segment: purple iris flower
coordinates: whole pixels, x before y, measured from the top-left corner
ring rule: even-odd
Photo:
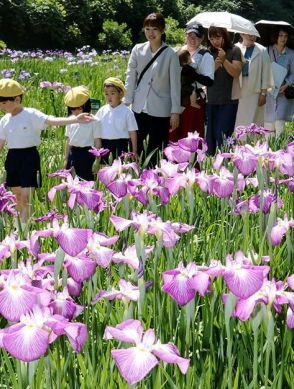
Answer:
[[[52,310],[53,314],[57,314],[62,316],[70,320],[74,319],[82,313],[84,309],[84,307],[75,303],[73,299],[70,296],[67,289],[65,289],[61,292],[57,292],[55,291],[51,296],[52,299],[48,307],[53,309]]]
[[[113,258],[112,256],[112,261],[116,263],[125,263],[132,267],[134,269],[138,270],[139,268],[139,258],[138,258],[135,245],[133,245],[128,247],[123,251],[125,252],[114,253]],[[151,253],[154,249],[154,246],[146,246],[145,248],[144,246],[145,255],[145,259],[148,259]]]
[[[185,150],[178,145],[178,143],[171,143],[164,149],[164,153],[168,161],[172,162],[181,163],[188,163],[191,155],[192,155],[192,152]]]
[[[263,199],[262,210],[261,207],[261,198],[259,194],[254,195],[249,198],[248,200],[249,212],[254,213],[255,213],[261,210],[264,214],[268,214],[273,203],[276,202],[277,206],[278,210],[279,209],[283,206],[283,202],[281,198],[279,197],[278,197],[269,190],[265,190],[263,194]]]
[[[203,297],[208,291],[211,283],[210,276],[202,269],[195,264],[196,263],[191,262],[185,267],[181,261],[177,268],[163,272],[162,274],[163,278],[163,285],[162,290],[167,293],[180,305],[185,305],[195,297],[196,291]]]
[[[119,289],[117,290],[113,288],[110,291],[104,290],[99,291],[96,295],[93,300],[93,304],[94,303],[104,298],[111,300],[116,299],[120,299],[130,301],[128,300],[134,301],[138,301],[138,300],[140,296],[139,287],[138,287],[134,285],[130,282],[123,280],[125,279],[120,279],[118,283]]]
[[[35,306],[31,311],[21,316],[19,322],[4,329],[0,330],[0,346],[16,358],[26,362],[30,362],[38,359],[46,353],[50,344],[59,336],[66,335],[72,346],[76,352],[80,352],[86,340],[87,334],[87,329],[85,325],[81,323],[72,323],[62,316],[53,314],[51,309],[47,308],[42,308]]]
[[[94,185],[94,181],[80,181],[78,177],[73,178],[70,174],[66,174],[66,181],[63,180],[61,184],[54,186],[49,190],[48,195],[49,200],[53,202],[55,195],[58,190],[67,190],[70,196],[67,203],[70,208],[74,208],[75,204],[85,205],[88,209],[93,209],[97,213],[101,212],[105,206],[103,199],[103,193],[93,189]]]
[[[88,252],[91,258],[93,258],[99,266],[105,268],[109,265],[113,258],[115,251],[107,247],[116,243],[120,236],[116,235],[110,237],[100,233],[93,233],[88,242],[87,247]]]
[[[231,292],[239,298],[244,299],[248,298],[255,293],[261,288],[268,273],[270,269],[269,266],[259,266],[253,265],[251,259],[245,257],[241,251],[238,251],[235,255],[234,260],[230,254],[226,258],[226,266],[224,267],[223,276],[225,282]]]
[[[271,133],[273,131],[272,130],[265,128],[257,126],[255,123],[251,123],[250,125],[246,126],[240,126],[236,127],[235,132],[236,137],[238,140],[243,138],[244,137],[249,134],[266,135]]]
[[[154,214],[145,211],[141,214],[138,214],[132,211],[132,220],[125,219],[114,215],[110,216],[110,220],[118,231],[122,231],[132,225],[142,236],[146,233],[154,235],[158,238],[162,238],[163,244],[165,247],[169,248],[173,247],[180,238],[177,233],[180,232],[177,224],[177,227],[172,223],[170,221],[164,222],[158,217]],[[190,231],[195,227],[182,224],[185,231]]]
[[[292,293],[287,292],[285,291],[286,285],[283,285],[281,281],[270,280],[265,279],[260,289],[256,292],[250,296],[246,298],[240,298],[238,297],[236,305],[232,314],[234,317],[238,317],[240,320],[245,321],[249,319],[255,308],[258,303],[262,303],[271,307],[273,305],[276,312],[281,313],[283,304],[288,304],[291,299]],[[224,295],[223,298],[224,303],[226,303],[227,295]]]
[[[12,215],[16,215],[17,213],[16,208],[15,210],[16,203],[16,199],[12,192],[6,190],[5,186],[2,183],[0,186],[0,212],[5,212]]]
[[[0,312],[8,321],[15,322],[19,321],[20,317],[28,312],[36,305],[48,306],[50,299],[50,294],[45,290],[34,287],[28,283],[28,279],[18,272],[11,271],[6,280],[3,280],[0,293]]]
[[[106,155],[110,152],[109,149],[104,148],[96,149],[95,147],[91,147],[91,150],[90,148],[89,153],[93,154],[96,157],[101,157]]]
[[[114,160],[112,165],[100,169],[98,173],[98,177],[101,182],[106,186],[108,186],[111,182],[115,181],[116,177],[121,175],[124,172],[128,172],[130,168],[134,171],[137,176],[139,176],[139,171],[137,163],[133,162],[129,163],[122,163],[121,159],[117,159],[115,160]]]
[[[218,197],[222,198],[231,196],[234,190],[234,175],[228,170],[224,167],[221,167],[220,172],[219,170],[219,175],[215,174],[211,176],[210,181],[211,179],[211,189],[213,193],[214,194]],[[239,191],[243,191],[245,187],[245,182],[244,177],[240,174],[239,173],[237,180],[237,190]]]
[[[287,214],[284,214],[284,219],[278,218],[277,222],[273,227],[270,235],[271,241],[274,246],[279,245],[281,242],[283,237],[290,228],[294,228],[294,220],[289,220]]]
[[[89,229],[75,228],[70,228],[66,220],[60,227],[58,222],[55,218],[52,223],[52,226],[45,230],[35,231],[34,235],[36,238],[43,237],[49,237],[53,236],[57,241],[61,248],[69,255],[73,257],[83,251],[86,247],[91,236],[93,232]]]
[[[184,375],[187,371],[189,366],[190,360],[181,357],[177,348],[173,343],[163,344],[159,341],[156,342],[155,333],[153,329],[146,330],[143,336],[143,328],[141,322],[137,320],[130,319],[119,324],[115,327],[107,326],[104,335],[104,340],[115,339],[120,341],[134,344],[133,347],[121,349],[115,349],[111,351],[112,356],[118,368],[120,373],[128,383],[130,386],[140,381],[159,363],[158,358],[167,363],[176,363]]]

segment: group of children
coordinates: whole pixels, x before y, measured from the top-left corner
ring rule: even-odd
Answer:
[[[8,151],[5,163],[6,177],[6,184],[16,196],[16,202],[22,229],[22,231],[30,215],[30,202],[35,188],[39,186],[41,177],[40,158],[37,148],[41,140],[41,131],[51,126],[66,125],[65,135],[66,139],[65,144],[64,167],[69,168],[73,167],[79,177],[86,180],[94,180],[92,169],[95,158],[89,151],[92,146],[109,149],[115,158],[123,152],[130,152],[129,141],[131,141],[131,150],[136,156],[137,152],[137,124],[133,112],[121,102],[126,90],[123,83],[119,78],[111,77],[104,81],[104,95],[107,103],[99,109],[95,116],[91,115],[91,106],[89,89],[83,86],[74,87],[67,92],[63,100],[68,109],[68,117],[60,118],[47,115],[36,109],[23,107],[22,100],[24,90],[17,81],[10,79],[0,79],[0,110],[6,113],[0,121],[0,150],[7,144]]]

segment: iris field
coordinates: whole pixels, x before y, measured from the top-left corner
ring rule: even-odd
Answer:
[[[99,166],[99,150],[92,150],[98,155],[95,165],[97,172],[97,182],[82,182],[63,169],[64,129],[60,127],[44,131],[40,148],[43,183],[32,198],[33,214],[28,227],[17,236],[14,232],[15,207],[13,195],[0,185],[0,388],[141,388],[202,388],[231,389],[294,388],[294,360],[293,339],[294,317],[294,263],[293,240],[294,214],[294,160],[293,123],[288,123],[285,134],[278,139],[268,138],[267,131],[254,125],[239,128],[235,136],[215,158],[205,157],[206,144],[196,133],[168,147],[160,157],[156,169],[147,168],[142,160],[135,162],[127,154],[123,160],[114,160],[111,166]],[[12,77],[26,87],[23,104],[57,116],[67,115],[62,98],[67,87],[87,84],[94,98],[103,101],[102,82],[109,76],[125,77],[127,52],[106,52],[99,55],[89,47],[84,47],[75,54],[59,52],[19,52],[8,50],[0,52],[2,77]],[[0,178],[4,182],[5,149],[0,156]]]

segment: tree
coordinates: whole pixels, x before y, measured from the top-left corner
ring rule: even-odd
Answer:
[[[114,50],[123,49],[128,49],[131,47],[132,43],[131,37],[131,33],[130,29],[127,29],[127,23],[118,24],[115,20],[106,20],[103,24],[103,32],[98,34],[98,45],[99,49],[110,49]]]

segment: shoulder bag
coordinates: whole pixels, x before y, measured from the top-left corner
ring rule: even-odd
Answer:
[[[159,49],[152,59],[149,61],[140,74],[140,75],[137,82],[137,87],[138,87],[145,73],[158,57],[168,46],[163,46],[163,47]]]

